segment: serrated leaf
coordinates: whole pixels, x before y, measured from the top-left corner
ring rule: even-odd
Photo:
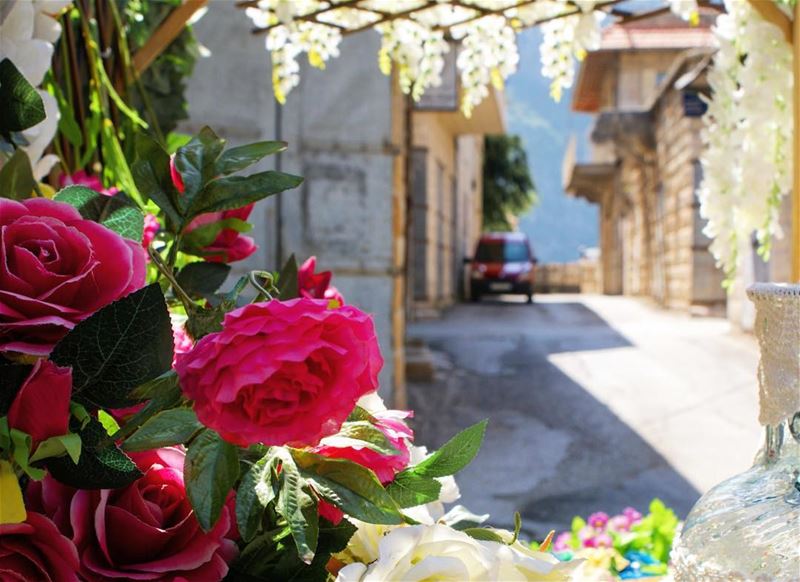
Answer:
[[[9,136],[11,132],[17,132],[33,127],[45,119],[46,115],[42,99],[35,89],[20,72],[10,59],[6,58],[0,61],[0,104],[0,135]]]
[[[229,265],[222,263],[200,262],[190,263],[180,270],[177,276],[177,281],[181,288],[194,298],[211,296],[217,291],[225,281],[231,269]]]
[[[54,478],[64,484],[81,489],[114,489],[126,486],[143,475],[130,458],[121,451],[107,436],[106,430],[96,419],[92,419],[85,427],[77,431],[81,439],[81,454],[77,464],[68,456],[54,457],[45,461],[45,465]]]
[[[198,254],[202,256],[204,248],[212,244],[223,230],[228,229],[241,233],[252,231],[252,225],[246,221],[236,218],[226,218],[203,225],[186,232],[182,241],[181,250],[190,254]]]
[[[248,176],[233,176],[217,179],[210,182],[204,190],[199,207],[193,210],[195,214],[205,213],[239,208],[267,197],[299,186],[304,178],[274,171],[266,171]]]
[[[242,479],[236,494],[236,518],[240,535],[245,542],[251,541],[258,532],[262,522],[264,510],[267,504],[275,498],[273,483],[264,483],[266,473],[270,473],[272,457],[267,455],[255,462]],[[264,502],[257,493],[257,487],[262,484],[262,490],[270,492],[270,496]]]
[[[173,342],[171,325],[164,297],[159,285],[154,283],[106,306],[75,326],[53,349],[50,359],[59,366],[72,366],[73,388],[73,400],[83,404],[108,408],[118,408],[128,406],[136,402],[130,394],[134,388],[157,377],[170,369],[173,355]]]
[[[402,471],[396,475],[394,480],[388,485],[387,490],[398,506],[402,508],[414,507],[439,500],[441,489],[441,483],[433,478],[422,477],[407,471]]]
[[[237,448],[224,440],[214,431],[206,429],[195,438],[189,447],[184,466],[184,473],[187,493],[199,523],[205,531],[210,531],[218,520],[222,509],[239,475],[239,466]]]
[[[228,149],[222,153],[216,163],[217,174],[226,175],[239,171],[259,161],[266,156],[274,154],[286,150],[288,143],[281,141],[262,141]]]
[[[278,448],[274,450],[281,463],[281,488],[275,510],[287,521],[297,548],[299,558],[308,565],[313,559],[316,551],[319,531],[317,503],[309,494],[307,485],[296,465],[292,454],[282,448]]]
[[[382,524],[398,524],[404,521],[397,505],[378,480],[374,473],[365,467],[346,459],[332,459],[313,453],[295,449],[290,450],[302,476],[313,486],[319,495],[352,517],[371,523]]]
[[[17,149],[10,159],[7,160],[0,170],[0,197],[3,197],[15,200],[23,200],[29,197],[33,191],[36,182],[33,176],[31,164],[26,152],[21,149]]]
[[[192,409],[184,408],[175,408],[162,411],[149,418],[140,428],[125,440],[122,446],[124,450],[133,452],[186,443],[196,433],[204,427]]]
[[[299,296],[298,270],[296,259],[294,254],[292,254],[280,272],[277,285],[279,292],[279,299],[284,301],[295,298]]]
[[[441,448],[410,469],[416,474],[425,477],[442,477],[452,475],[467,466],[477,454],[483,441],[487,421],[483,420],[459,433],[447,442]]]
[[[144,224],[144,217],[141,211],[121,196],[108,196],[83,186],[73,185],[63,189],[55,196],[55,200],[66,203],[78,209],[82,217],[99,223],[116,232],[124,237],[141,243]]]

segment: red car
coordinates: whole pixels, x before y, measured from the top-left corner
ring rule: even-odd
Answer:
[[[464,260],[470,264],[470,299],[477,302],[483,294],[519,294],[527,296],[528,303],[532,302],[534,286],[534,266],[537,262],[526,234],[515,232],[505,232],[501,233],[489,233],[482,235],[478,243],[474,258]]]

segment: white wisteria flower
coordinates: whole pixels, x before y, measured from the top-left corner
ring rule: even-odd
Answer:
[[[507,545],[501,543],[477,540],[462,532],[442,524],[409,526],[393,529],[383,536],[378,543],[377,557],[370,563],[355,563],[347,565],[339,571],[336,582],[381,582],[397,580],[410,581],[434,580],[460,582],[495,580],[511,581],[538,580],[568,580],[577,564],[572,562],[563,563],[550,554],[532,551],[521,544]]]

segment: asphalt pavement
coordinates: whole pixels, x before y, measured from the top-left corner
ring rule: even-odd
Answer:
[[[568,528],[573,516],[602,510],[612,514],[630,505],[644,511],[652,498],[659,497],[683,518],[702,492],[723,479],[749,467],[760,443],[761,430],[757,422],[757,345],[753,337],[734,331],[724,318],[697,318],[661,309],[636,298],[574,295],[539,295],[531,306],[514,297],[489,298],[477,304],[456,305],[440,319],[410,324],[409,337],[423,339],[435,354],[436,380],[409,384],[409,404],[415,411],[414,425],[418,443],[439,446],[455,432],[486,417],[489,421],[485,443],[474,463],[457,477],[462,493],[461,503],[477,513],[490,513],[494,525],[507,527],[513,523],[513,511],[520,510],[528,536],[540,537],[550,530]]]

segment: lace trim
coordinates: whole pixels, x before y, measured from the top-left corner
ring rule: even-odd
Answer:
[[[755,332],[760,346],[761,356],[758,370],[760,405],[759,421],[764,425],[776,425],[791,418],[800,408],[800,285],[758,283],[748,288],[747,294],[756,307]]]

